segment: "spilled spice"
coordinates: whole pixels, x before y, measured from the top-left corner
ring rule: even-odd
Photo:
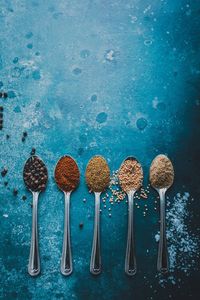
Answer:
[[[23,173],[24,181],[25,184],[28,189],[35,192],[43,191],[46,187],[47,182],[48,178],[48,174],[47,169],[43,161],[37,156],[31,156],[27,161],[25,164]]]
[[[131,190],[137,190],[142,186],[143,178],[143,172],[142,168],[140,164],[136,159],[132,158],[128,159],[126,159],[122,164],[118,172],[119,182],[122,188],[125,192],[129,192]]]
[[[62,191],[69,192],[73,190],[78,186],[80,178],[80,173],[77,165],[74,159],[69,156],[63,156],[58,162],[55,169],[55,180],[58,186]]]
[[[159,155],[155,157],[151,164],[150,169],[150,179],[151,185],[155,188],[165,188],[169,187],[173,184],[174,178],[174,171],[173,166],[170,160],[167,156],[163,155]]]
[[[108,187],[110,180],[110,172],[109,167],[105,159],[101,156],[94,156],[89,162],[86,169],[86,173],[85,175],[87,184],[90,190],[94,192],[103,192]]]

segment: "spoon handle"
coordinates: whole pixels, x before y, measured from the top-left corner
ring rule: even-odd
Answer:
[[[100,243],[100,220],[99,216],[100,212],[100,194],[102,193],[97,193],[96,191],[95,196],[95,215],[94,230],[93,241],[91,257],[90,264],[90,271],[93,275],[97,275],[101,273],[101,262]]]
[[[160,236],[158,253],[157,266],[157,270],[163,273],[169,272],[168,271],[168,262],[167,243],[166,237],[165,220],[165,195],[166,189],[161,189],[159,190],[160,202]]]
[[[37,218],[37,214],[38,202],[39,192],[32,192],[33,196],[33,200],[32,219],[32,231],[31,244],[30,251],[28,268],[28,272],[31,276],[35,276],[39,274],[40,272],[40,259],[39,255],[38,238]]]
[[[135,251],[134,232],[133,226],[134,224],[133,220],[134,200],[134,195],[135,191],[132,191],[128,192],[128,227],[127,244],[125,262],[125,272],[128,276],[132,276],[136,274],[136,262]]]
[[[66,276],[70,275],[71,274],[73,270],[72,263],[71,244],[70,239],[70,220],[69,216],[70,204],[70,196],[71,192],[64,192],[65,198],[65,211],[64,230],[63,246],[62,250],[61,267],[61,273]]]

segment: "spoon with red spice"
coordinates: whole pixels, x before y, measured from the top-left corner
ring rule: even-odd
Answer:
[[[77,164],[73,158],[69,156],[64,156],[59,159],[55,168],[54,175],[55,180],[59,188],[64,192],[65,198],[65,210],[64,231],[63,246],[62,250],[61,267],[61,273],[66,276],[70,275],[73,271],[72,262],[71,245],[70,236],[70,212],[69,214],[70,206],[70,200],[71,192],[75,190],[79,183],[80,178],[80,174],[79,169]]]

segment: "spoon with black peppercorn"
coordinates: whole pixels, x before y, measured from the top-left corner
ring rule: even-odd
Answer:
[[[126,158],[122,163],[118,172],[118,176],[120,185],[123,191],[127,194],[128,198],[128,226],[127,243],[125,261],[125,272],[128,276],[132,276],[136,274],[137,269],[135,251],[134,228],[133,230],[134,222],[133,214],[134,204],[134,196],[136,191],[142,186],[143,178],[143,172],[141,164],[137,160],[137,159],[131,156]]]
[[[174,171],[173,166],[170,160],[167,156],[163,155],[159,155],[154,158],[154,159],[151,164],[150,169],[150,182],[153,188],[158,192],[160,199],[160,235],[158,253],[157,266],[157,270],[163,273],[169,272],[168,271],[168,260],[167,245],[165,223],[165,194],[168,188],[170,188],[173,183],[174,179]]]
[[[43,161],[37,156],[31,156],[26,162],[24,166],[23,175],[24,182],[28,190],[32,191],[33,199],[32,224],[32,233],[31,242],[30,253],[29,257],[28,272],[31,276],[37,276],[40,272],[40,259],[38,243],[38,237],[37,218],[38,200],[40,192],[44,191],[46,187],[48,179],[48,172],[46,167]]]
[[[78,166],[75,160],[70,156],[64,156],[59,159],[56,165],[54,173],[54,177],[56,182],[59,189],[63,191],[65,198],[65,210],[64,231],[63,246],[62,250],[61,265],[61,273],[66,276],[70,275],[73,271],[72,260],[71,248],[70,233],[70,198],[71,194],[77,187],[79,183],[80,178],[80,174]]]

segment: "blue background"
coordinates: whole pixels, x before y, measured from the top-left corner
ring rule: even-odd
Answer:
[[[127,206],[125,202],[113,205],[111,218],[108,217],[108,210],[102,208],[102,248],[103,274],[94,278],[89,272],[89,265],[93,228],[94,206],[93,195],[88,194],[84,181],[85,168],[88,161],[94,154],[101,154],[105,156],[112,171],[117,169],[126,156],[133,155],[140,160],[144,169],[146,186],[148,179],[148,170],[152,159],[159,153],[167,153],[174,163],[176,176],[175,183],[168,195],[171,200],[176,193],[188,191],[195,200],[191,204],[189,210],[190,220],[187,224],[195,236],[199,227],[199,161],[200,145],[199,141],[200,75],[200,1],[179,0],[175,1],[156,0],[108,1],[101,0],[49,1],[12,1],[0,0],[0,90],[8,93],[8,99],[0,99],[0,103],[4,108],[4,127],[0,134],[1,143],[0,152],[0,169],[8,168],[8,174],[0,180],[1,263],[1,299],[122,299],[197,299],[198,291],[198,261],[193,262],[197,268],[191,271],[190,275],[175,270],[174,277],[177,283],[173,285],[166,275],[166,286],[161,286],[156,270],[157,244],[154,237],[159,229],[159,213],[152,207],[157,194],[151,190],[148,202],[149,214],[144,218],[140,209],[135,210],[136,226],[138,273],[134,278],[128,278],[124,273],[124,260],[127,226]],[[32,147],[36,147],[36,153],[46,162],[49,172],[49,183],[46,192],[41,195],[39,205],[39,224],[42,273],[38,278],[31,278],[27,273],[31,226],[31,194],[24,188],[22,175],[23,165],[30,154]],[[79,189],[72,194],[71,209],[71,230],[73,253],[74,273],[68,278],[63,277],[59,271],[62,244],[64,208],[63,194],[57,189],[53,179],[53,170],[58,158],[65,154],[70,154],[76,159],[81,171],[81,183]],[[29,134],[25,142],[20,141],[25,130]],[[12,192],[14,188],[18,189],[18,195],[14,196]],[[84,223],[83,229],[78,228],[80,221]],[[22,201],[22,195],[27,195],[27,201]],[[4,186],[4,181],[8,181],[8,187]],[[141,201],[142,210],[145,204]],[[11,138],[6,139],[7,133]]]

